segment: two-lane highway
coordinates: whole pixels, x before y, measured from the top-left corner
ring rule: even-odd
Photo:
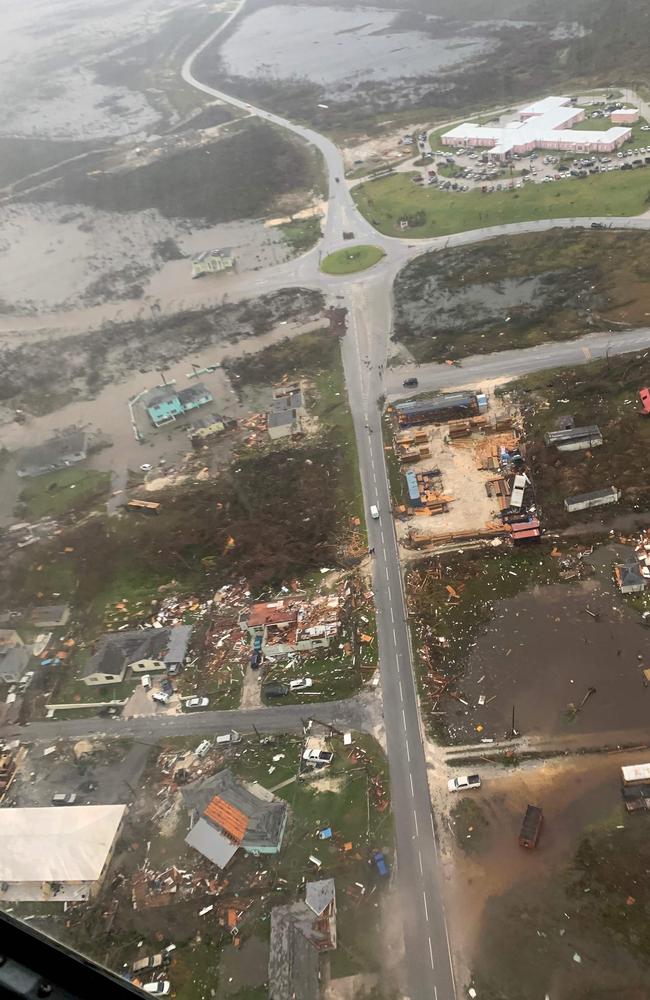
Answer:
[[[403,587],[403,582],[390,503],[378,399],[382,390],[382,376],[390,323],[390,289],[384,288],[383,308],[377,310],[377,301],[382,302],[381,290],[369,297],[370,280],[355,286],[351,293],[347,335],[342,346],[347,385],[354,421],[365,506],[377,504],[379,519],[368,518],[369,547],[373,550],[373,578],[380,656],[380,666],[399,871],[398,884],[406,950],[409,993],[412,1000],[452,1000],[455,996],[454,972],[437,862],[437,845],[428,784]]]

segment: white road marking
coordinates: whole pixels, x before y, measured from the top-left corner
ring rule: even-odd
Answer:
[[[385,572],[386,580],[389,581],[389,574],[387,565],[385,565]]]
[[[417,817],[416,813],[414,808],[413,812],[415,829],[416,829],[416,836],[419,836]]]
[[[394,610],[392,605],[391,603],[390,611],[391,617],[391,621],[393,625],[395,623],[394,614]]]
[[[410,754],[408,740],[406,743],[406,750],[407,758],[407,762],[410,763]]]
[[[409,774],[411,793],[414,798],[414,790],[412,774],[410,772]]]
[[[428,939],[430,960],[432,971],[435,967],[433,956],[432,943],[430,935]],[[434,1000],[437,1000],[437,988],[434,983]]]
[[[406,730],[406,721],[404,709],[402,706],[402,712],[404,729]]]
[[[418,853],[419,863],[421,875],[423,875],[423,868],[421,852],[418,849]]]
[[[396,645],[397,640],[396,637],[396,631],[394,627],[393,628],[392,630],[393,640]]]
[[[401,678],[398,678],[399,689],[400,693],[400,698],[403,702],[403,694]]]
[[[423,888],[422,892],[425,914],[425,918],[428,923],[428,919],[429,921],[428,909],[425,890]]]
[[[448,931],[446,917],[444,917],[444,922],[447,945],[449,961],[450,970],[452,982],[452,986],[454,997],[456,996],[456,987],[455,980],[452,957],[451,951]]]

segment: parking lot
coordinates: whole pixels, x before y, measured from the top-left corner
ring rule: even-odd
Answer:
[[[503,163],[492,162],[485,148],[444,146],[440,145],[428,152],[426,132],[419,132],[416,137],[420,159],[426,161],[421,172],[413,177],[414,184],[432,185],[446,191],[465,192],[477,189],[487,192],[521,189],[527,183],[549,183],[619,170],[631,170],[650,165],[650,125],[641,119],[634,128],[632,138],[619,150],[604,155],[563,153],[533,151],[527,155],[514,154],[510,161]],[[585,120],[593,123],[594,130],[600,130],[601,124],[608,126],[611,106],[597,104],[586,110]],[[501,118],[498,123],[503,126],[518,116],[508,115]],[[646,145],[641,138],[640,133],[646,134]],[[580,137],[580,130],[576,130],[576,137]]]

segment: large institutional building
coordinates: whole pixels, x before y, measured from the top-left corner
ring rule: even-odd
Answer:
[[[520,111],[520,119],[502,127],[488,126],[467,122],[456,127],[440,137],[443,145],[483,146],[490,147],[489,156],[496,160],[506,160],[514,154],[527,154],[537,148],[579,153],[603,153],[615,150],[631,137],[631,127],[612,127],[606,130],[571,130],[573,125],[585,119],[585,111],[573,105],[569,97],[551,96],[532,104]],[[635,121],[638,117],[637,109],[625,109],[629,121]]]

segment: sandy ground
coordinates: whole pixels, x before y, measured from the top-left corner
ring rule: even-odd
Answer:
[[[423,534],[462,531],[485,528],[486,523],[495,521],[499,511],[498,502],[487,495],[485,484],[495,473],[477,468],[476,448],[490,439],[481,433],[474,433],[469,437],[450,440],[448,436],[448,427],[445,423],[425,425],[417,429],[426,431],[431,454],[429,458],[401,467],[404,474],[412,468],[417,473],[439,469],[442,479],[442,493],[453,498],[446,513],[429,517],[417,515],[401,518],[396,521],[396,530],[399,541],[404,542],[409,531]],[[500,399],[492,397],[487,417],[503,416],[508,411]]]

